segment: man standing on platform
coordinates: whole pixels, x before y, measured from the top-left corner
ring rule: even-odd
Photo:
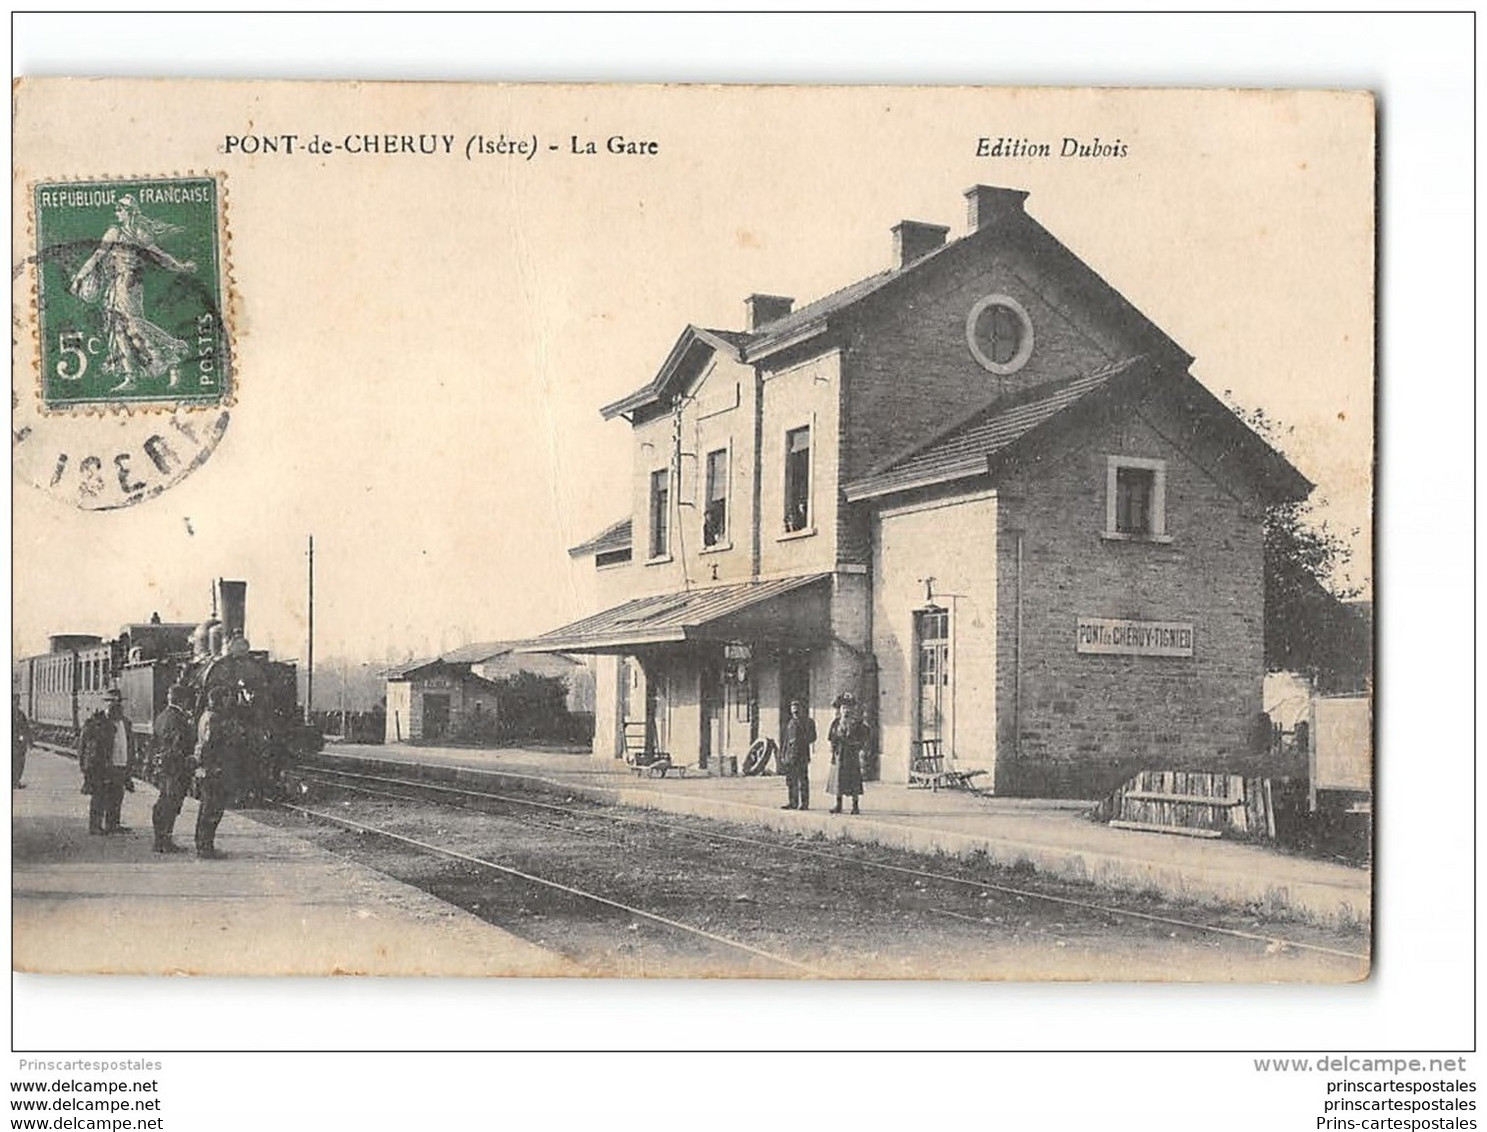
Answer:
[[[783,731],[779,762],[786,778],[789,801],[782,809],[809,810],[809,765],[812,744],[818,739],[814,720],[804,713],[804,704],[798,698],[790,702],[789,715]]]
[[[159,762],[159,796],[152,812],[154,836],[154,851],[158,853],[178,853],[184,850],[173,841],[173,830],[192,778],[191,762],[194,746],[194,732],[184,706],[188,693],[186,688],[175,684],[169,689],[167,705],[154,720],[154,735]]]
[[[12,769],[12,789],[25,789],[22,781],[27,756],[32,740],[30,723],[22,708],[20,695],[13,695]]]
[[[95,712],[82,727],[78,747],[79,762],[84,778],[83,791],[90,794],[89,834],[112,834],[128,831],[120,822],[122,801],[125,790],[133,791],[132,772],[135,750],[132,729],[122,710],[122,696],[118,689],[111,689],[105,693],[106,712]]]
[[[201,715],[197,729],[195,780],[197,784],[199,805],[195,833],[195,845],[198,859],[219,859],[226,855],[215,848],[215,834],[225,809],[227,787],[225,773],[235,724],[226,711],[232,693],[227,688],[215,687],[208,693],[208,708]]]

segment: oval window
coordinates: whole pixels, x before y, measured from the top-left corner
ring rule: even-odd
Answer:
[[[1027,361],[1033,349],[1033,328],[1026,311],[1015,299],[1005,295],[989,295],[977,302],[967,317],[966,332],[968,346],[977,363],[990,372],[1002,375],[1016,373]]]

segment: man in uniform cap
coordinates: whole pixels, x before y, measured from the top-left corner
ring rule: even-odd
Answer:
[[[789,715],[783,729],[779,761],[787,782],[788,802],[783,808],[804,810],[809,809],[809,765],[812,744],[818,739],[815,723],[805,712],[803,701],[794,698],[789,704]]]
[[[104,698],[106,711],[95,712],[85,723],[79,736],[78,755],[83,777],[83,792],[90,794],[89,834],[111,834],[128,831],[120,822],[122,800],[125,792],[134,790],[131,773],[135,755],[135,741],[129,721],[124,716],[119,689],[109,689]]]
[[[196,761],[195,777],[198,789],[198,814],[195,829],[195,845],[198,859],[219,859],[224,856],[215,846],[215,833],[225,810],[227,785],[225,775],[234,725],[226,710],[231,698],[230,689],[215,686],[209,691],[207,708],[198,721],[195,753]]]
[[[192,775],[191,762],[195,739],[194,730],[184,708],[189,692],[184,686],[176,685],[169,689],[167,705],[154,720],[154,734],[159,764],[159,796],[152,811],[152,821],[154,833],[154,851],[158,853],[178,853],[184,850],[173,841],[173,829],[189,787]]]

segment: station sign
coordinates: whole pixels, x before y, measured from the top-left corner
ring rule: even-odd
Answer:
[[[1082,654],[1133,655],[1177,657],[1192,657],[1194,653],[1194,628],[1193,623],[1125,620],[1095,617],[1078,617],[1076,636],[1076,651]]]

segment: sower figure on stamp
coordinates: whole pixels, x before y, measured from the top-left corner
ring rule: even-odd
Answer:
[[[830,812],[841,813],[843,796],[848,794],[852,800],[851,813],[858,814],[863,782],[862,762],[870,736],[869,730],[859,717],[857,699],[852,692],[844,692],[834,702],[838,713],[829,730],[829,740],[832,747],[832,759],[826,792],[836,795],[836,803]]]
[[[21,699],[18,694],[13,696],[12,767],[12,789],[24,789],[23,777],[27,756],[32,740],[30,723],[21,706]]]
[[[188,693],[186,688],[175,684],[169,689],[167,705],[154,720],[154,734],[159,762],[159,796],[152,812],[154,836],[154,851],[158,853],[178,853],[184,850],[173,841],[173,830],[191,781],[195,735],[185,709]]]
[[[195,833],[195,845],[198,858],[218,859],[224,856],[215,846],[216,831],[225,810],[227,785],[226,769],[233,756],[236,727],[227,710],[231,697],[230,689],[219,687],[210,689],[207,709],[201,715],[197,728],[195,779],[199,802]]]
[[[804,713],[804,704],[797,699],[790,702],[789,713],[783,731],[779,759],[787,783],[788,803],[782,808],[805,810],[809,808],[809,763],[812,744],[818,739],[814,720]]]
[[[107,351],[103,366],[105,372],[122,379],[111,391],[133,390],[138,376],[156,377],[169,372],[171,389],[179,384],[178,364],[188,356],[189,344],[147,319],[143,303],[145,266],[154,263],[175,274],[195,272],[195,262],[177,260],[158,246],[157,240],[181,230],[175,225],[144,216],[134,195],[123,195],[115,207],[116,224],[107,228],[97,249],[73,275],[69,289],[85,301],[101,304]]]
[[[122,697],[118,689],[110,689],[105,695],[106,712],[95,712],[85,723],[79,736],[78,755],[83,777],[83,792],[90,794],[89,834],[110,834],[128,831],[120,822],[122,801],[124,792],[133,790],[132,772],[135,750],[133,732],[122,710]]]

